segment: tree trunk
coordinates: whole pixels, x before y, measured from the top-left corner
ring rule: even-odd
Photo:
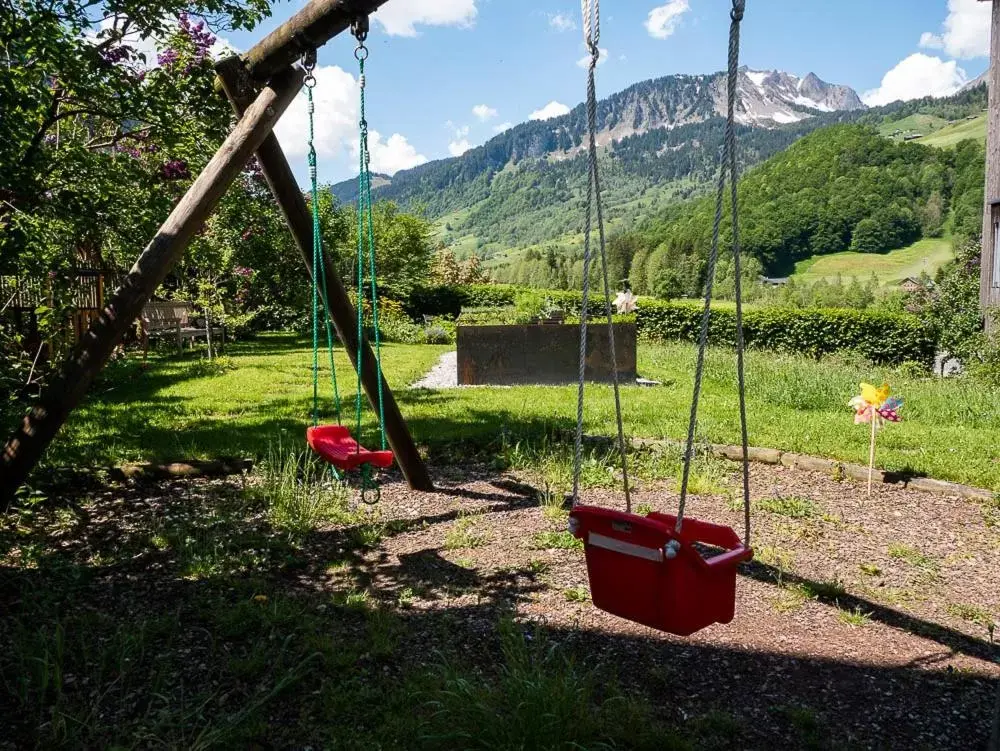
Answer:
[[[1000,305],[1000,288],[994,287],[995,264],[1000,264],[1000,258],[996,258],[993,224],[993,202],[1000,201],[1000,0],[992,0],[992,25],[990,55],[991,59],[988,80],[988,132],[986,154],[986,186],[981,258],[981,307],[986,317],[987,331],[996,329],[988,314],[989,308]]]
[[[11,498],[25,480],[72,411],[79,403],[127,329],[141,312],[144,305],[182,254],[233,181],[239,174],[253,153],[271,132],[277,120],[293,100],[302,85],[303,70],[290,68],[278,75],[260,94],[141,254],[121,286],[81,341],[73,355],[64,365],[58,379],[47,389],[8,441],[0,457],[0,499]]]

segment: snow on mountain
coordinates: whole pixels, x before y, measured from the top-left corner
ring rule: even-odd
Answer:
[[[782,71],[756,71],[742,68],[738,76],[739,93],[737,116],[741,123],[765,127],[801,121],[811,116],[811,111],[825,112],[860,109],[865,107],[855,91],[848,87],[826,83],[811,72],[804,78]],[[726,96],[726,78],[716,80],[716,99],[718,109],[722,114]]]
[[[986,83],[987,81],[987,76],[989,71],[987,71],[980,75],[980,76],[964,85],[960,90],[960,92],[970,90]]]

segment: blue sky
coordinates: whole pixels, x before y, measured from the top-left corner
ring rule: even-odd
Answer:
[[[368,119],[373,137],[373,166],[389,173],[427,160],[442,158],[488,140],[504,123],[520,123],[550,104],[548,113],[574,106],[583,99],[585,78],[579,4],[570,0],[391,0],[373,17],[367,78]],[[970,0],[808,0],[748,0],[743,32],[742,62],[754,69],[780,69],[803,75],[812,71],[826,81],[850,85],[872,103],[932,94],[944,95],[985,71],[989,4]],[[724,0],[604,0],[600,45],[608,54],[598,73],[599,97],[645,79],[675,73],[703,73],[721,70],[725,63],[730,1]],[[317,100],[321,179],[334,181],[356,174],[356,63],[352,57],[353,41],[345,34],[320,50]],[[293,163],[304,162],[305,112],[300,100],[278,130]],[[229,34],[227,39],[242,51],[303,6],[303,2],[276,4],[273,17],[252,33]]]

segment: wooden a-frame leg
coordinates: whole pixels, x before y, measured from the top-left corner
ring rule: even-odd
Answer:
[[[140,314],[146,302],[180,257],[226,191],[267,136],[300,89],[304,74],[300,68],[289,68],[274,77],[249,106],[239,122],[141,254],[121,286],[81,340],[73,354],[63,366],[59,377],[47,388],[0,452],[0,499],[11,498],[24,482],[72,411],[79,403],[127,329]]]
[[[283,214],[300,251],[307,270],[312,276],[312,218],[298,184],[276,137],[271,133],[261,144],[256,153],[264,176]],[[328,260],[321,271],[325,276],[328,308],[338,335],[355,367],[360,353],[362,365],[362,383],[369,400],[377,410],[378,400],[378,363],[366,337],[357,338],[355,310],[337,273]],[[388,441],[403,474],[412,489],[427,491],[433,490],[433,484],[389,385],[383,382],[384,425]],[[237,56],[220,62],[216,67],[225,92],[237,113],[241,114],[253,96],[253,90],[246,81],[242,63]]]

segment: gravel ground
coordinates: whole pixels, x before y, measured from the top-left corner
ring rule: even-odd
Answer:
[[[458,387],[457,374],[457,351],[450,351],[443,354],[437,364],[419,380],[412,384],[412,388],[441,389]]]
[[[289,594],[308,602],[346,592],[361,592],[400,618],[400,642],[393,652],[392,671],[420,670],[442,649],[453,648],[485,667],[496,666],[496,624],[510,614],[528,629],[537,623],[580,664],[609,671],[627,691],[645,696],[665,720],[676,723],[721,723],[729,739],[717,748],[764,749],[978,749],[986,745],[1000,681],[1000,650],[990,630],[1000,615],[1000,529],[988,509],[973,501],[878,485],[869,500],[862,484],[783,466],[752,467],[754,561],[744,566],[737,582],[736,619],[681,639],[608,615],[590,603],[585,557],[565,536],[566,512],[541,506],[535,477],[475,465],[434,467],[439,493],[412,492],[393,471],[383,485],[379,538],[363,548],[350,545],[352,529],[331,526],[312,533],[288,570],[275,558],[273,576]],[[76,597],[110,615],[148,606],[179,607],[191,583],[172,574],[168,551],[147,550],[150,530],[184,514],[214,537],[224,531],[212,514],[222,498],[242,493],[242,479],[134,483],[100,493],[72,535],[56,530],[68,554],[84,559],[103,550],[138,550],[131,565],[104,566]],[[713,490],[689,499],[688,514],[741,528],[742,510],[734,506],[739,468],[734,464]],[[633,503],[669,513],[679,500],[672,484],[656,483],[637,488]],[[585,503],[621,508],[623,499],[611,490],[586,491]],[[209,680],[209,670],[194,659],[189,680]],[[0,588],[0,612],[15,607]]]
[[[417,494],[394,482],[383,490],[386,515],[415,521],[410,531],[388,538],[342,577],[390,602],[412,595],[408,610],[413,626],[459,615],[447,638],[466,641],[473,653],[501,613],[513,610],[523,621],[543,624],[583,662],[611,666],[625,684],[650,697],[662,712],[681,723],[715,709],[732,715],[742,729],[741,748],[977,748],[985,746],[1000,678],[1000,651],[987,628],[999,615],[1000,529],[986,525],[984,511],[976,502],[879,485],[869,501],[862,485],[785,467],[753,467],[754,499],[800,499],[811,511],[801,518],[755,510],[753,518],[756,560],[745,567],[738,582],[737,615],[731,624],[713,626],[686,639],[663,634],[604,613],[590,603],[583,551],[546,546],[538,534],[565,530],[565,519],[540,508],[529,477],[491,475],[488,469],[469,468],[437,494]],[[688,513],[741,528],[742,511],[729,500],[739,483],[736,469],[719,495],[693,497]],[[638,490],[634,501],[664,512],[677,508],[673,487],[655,485]],[[418,627],[409,632],[414,655],[433,648],[434,636]],[[592,505],[622,506],[612,491],[593,491],[584,500]]]

